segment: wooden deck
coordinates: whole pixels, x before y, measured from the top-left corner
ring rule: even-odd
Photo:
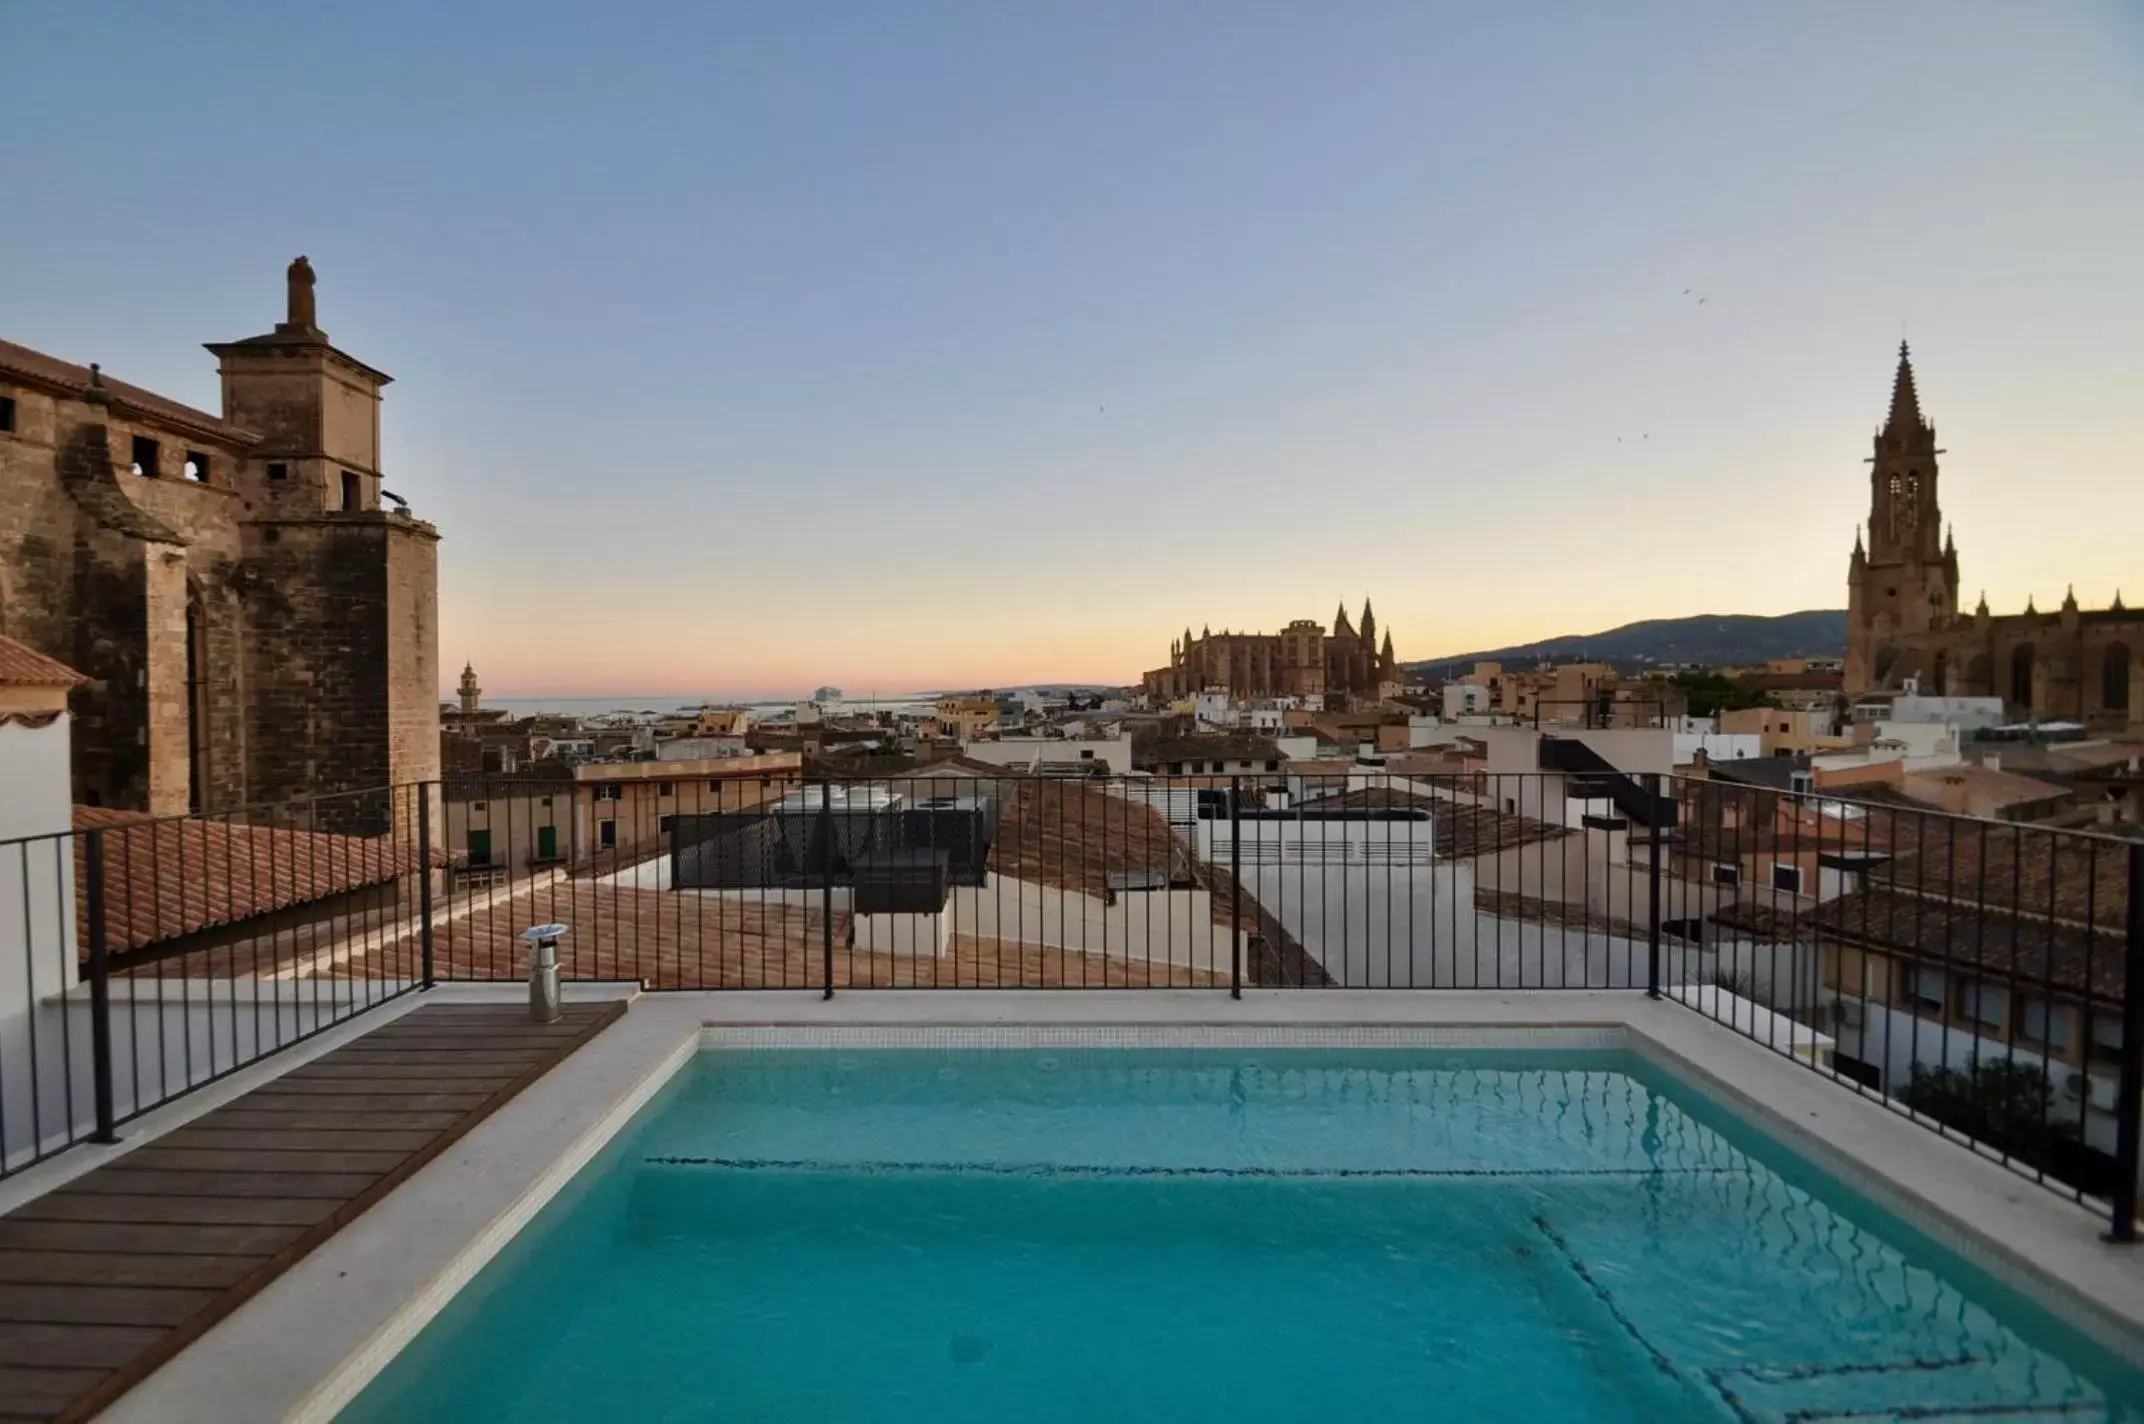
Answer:
[[[623,1013],[624,1003],[569,1005],[559,1024],[532,1026],[519,1005],[432,1005],[418,1008],[0,1217],[0,1420],[78,1420],[93,1416]]]

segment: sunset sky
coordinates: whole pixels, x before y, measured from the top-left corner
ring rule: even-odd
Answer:
[[[493,695],[749,694],[1135,678],[1185,625],[1269,629],[1372,596],[1403,657],[1427,657],[1650,617],[1837,606],[1902,330],[1911,340],[1970,601],[2144,600],[2144,4],[1874,3],[1870,5],[1267,3],[434,4],[9,6],[0,83],[0,334],[213,410],[216,370],[199,343],[263,331],[280,315],[283,264],[302,251],[319,269],[319,319],[337,345],[395,375],[384,414],[387,484],[441,527],[442,681],[472,657]]]

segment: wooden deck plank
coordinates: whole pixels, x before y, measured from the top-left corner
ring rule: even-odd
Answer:
[[[297,1111],[256,1111],[250,1101],[247,1107],[222,1107],[204,1117],[196,1117],[184,1132],[239,1132],[244,1129],[271,1132],[374,1132],[381,1127],[408,1132],[438,1132],[455,1125],[456,1118],[483,1105],[486,1094],[454,1094],[465,1101],[460,1109],[423,1109],[419,1111],[401,1111],[371,1104],[360,1108],[348,1098],[338,1098],[331,1110],[322,1111],[316,1101]]]
[[[0,1284],[8,1287],[37,1285],[138,1286],[223,1289],[242,1279],[263,1261],[267,1256],[190,1255],[147,1255],[126,1251],[38,1251],[0,1250]]]
[[[0,1417],[36,1419],[56,1416],[73,1399],[94,1388],[109,1377],[111,1371],[98,1369],[44,1368],[31,1366],[0,1366],[0,1408],[8,1412]]]
[[[214,1304],[221,1292],[200,1289],[66,1286],[27,1290],[0,1291],[0,1322],[52,1324],[75,1323],[97,1326],[107,1324],[156,1326],[165,1329],[179,1325]]]
[[[294,1071],[283,1080],[290,1088],[302,1090],[299,1085],[326,1082],[332,1083],[414,1081],[427,1085],[460,1084],[472,1081],[508,1082],[526,1065],[503,1065],[490,1058],[467,1063],[438,1065],[400,1062],[389,1060],[351,1065],[334,1065],[322,1061]]]
[[[0,1250],[109,1252],[132,1251],[156,1254],[273,1255],[301,1234],[304,1224],[121,1223],[106,1221],[23,1220],[11,1217],[0,1220]]]
[[[144,1171],[194,1171],[219,1173],[302,1174],[331,1174],[362,1173],[376,1176],[395,1169],[412,1154],[405,1150],[265,1151],[149,1146],[129,1155],[131,1160]]]
[[[211,1197],[138,1196],[113,1193],[77,1194],[66,1188],[21,1206],[4,1219],[10,1222],[53,1221],[108,1223],[118,1225],[175,1223],[209,1225],[311,1225],[332,1214],[341,1205],[337,1198],[298,1199]]]
[[[428,1128],[405,1126],[407,1119],[389,1113],[346,1118],[341,1125],[304,1128],[286,1126],[274,1120],[292,1115],[275,1114],[267,1125],[221,1121],[214,1126],[190,1126],[165,1135],[159,1142],[169,1147],[205,1150],[232,1150],[250,1153],[363,1149],[370,1152],[412,1152],[426,1145],[437,1131],[451,1125],[452,1114],[431,1114],[426,1116],[447,1119]]]
[[[0,1322],[0,1365],[29,1365],[50,1367],[110,1370],[118,1367],[153,1342],[163,1331],[155,1326],[24,1323]]]
[[[571,1005],[559,1026],[529,1026],[521,1005],[421,1007],[384,1027],[379,1044],[368,1033],[0,1218],[0,1420],[14,1415],[70,1421],[90,1418],[625,1011],[624,1004]]]
[[[322,1100],[345,1097],[430,1096],[444,1091],[459,1095],[473,1094],[485,1099],[515,1082],[511,1074],[479,1079],[458,1079],[449,1087],[442,1087],[436,1080],[390,1079],[349,1076],[310,1077],[294,1081],[287,1077],[277,1080],[267,1097],[276,1102],[298,1097]],[[250,1102],[249,1096],[240,1102]]]
[[[378,1173],[307,1174],[281,1173],[122,1170],[117,1167],[102,1169],[70,1185],[73,1191],[93,1193],[107,1192],[132,1196],[152,1195],[222,1197],[309,1198],[345,1200],[366,1190],[380,1177]]]

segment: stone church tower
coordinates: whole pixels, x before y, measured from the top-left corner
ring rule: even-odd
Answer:
[[[2082,608],[2072,589],[2053,612],[2041,613],[2030,598],[2022,614],[1992,615],[1983,596],[1969,614],[1958,612],[1959,562],[1956,547],[1941,526],[1935,430],[1922,419],[1910,359],[1902,343],[1889,416],[1876,437],[1871,466],[1867,544],[1857,535],[1848,572],[1849,616],[1843,686],[1847,696],[1902,690],[1910,683],[1924,694],[2003,698],[2008,716],[2020,720],[2077,720],[2105,730],[2144,728],[2144,618],[2125,607],[2118,592],[2106,609]]]
[[[316,321],[313,267],[301,256],[288,269],[285,319],[266,334],[208,346],[220,361],[223,415],[213,415],[43,353],[0,340],[0,631],[80,670],[90,680],[74,693],[74,797],[77,803],[176,814],[371,791],[438,777],[436,529],[381,504],[380,393],[391,378],[333,346]],[[308,821],[322,829],[384,831],[388,798],[371,794],[324,803]]]
[[[1865,549],[1858,530],[1849,568],[1849,613],[1844,685],[1850,695],[1884,684],[1900,647],[1910,643],[1957,614],[1959,580],[1956,549],[1944,532],[1938,494],[1938,450],[1934,428],[1922,419],[1908,348],[1902,342],[1889,415],[1875,437],[1870,466],[1870,506]]]

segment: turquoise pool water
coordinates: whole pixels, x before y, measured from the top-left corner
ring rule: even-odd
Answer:
[[[1769,1421],[1773,1424],[2144,1420],[2144,1379],[2032,1306],[1631,1057],[1613,1053],[1230,1049],[1185,1051],[787,1051],[703,1053],[341,1416],[346,1421],[786,1420],[1053,1421],[1136,1420]]]

